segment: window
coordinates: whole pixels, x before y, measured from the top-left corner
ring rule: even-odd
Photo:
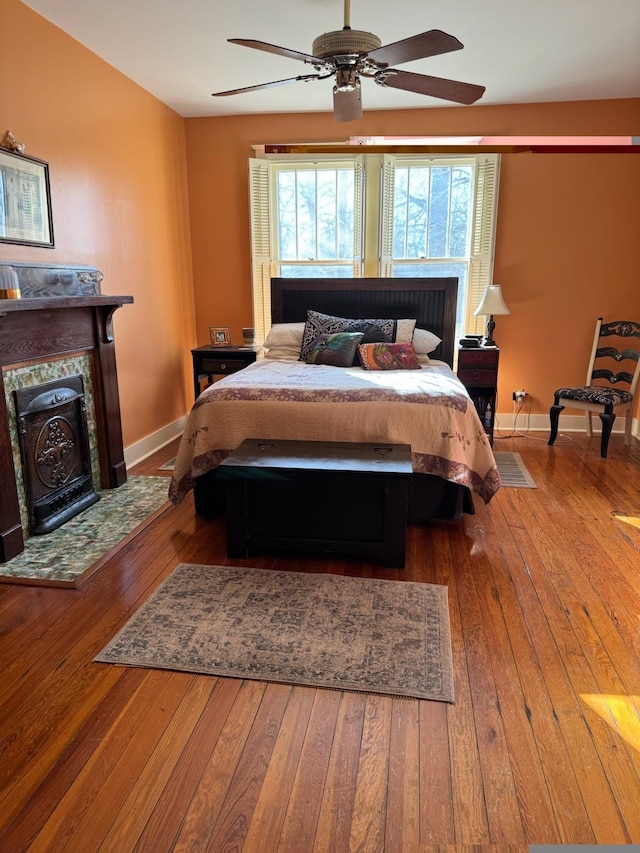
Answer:
[[[254,315],[257,339],[262,342],[270,325],[270,277],[342,277],[366,275],[388,277],[426,277],[455,276],[459,278],[457,334],[482,331],[483,318],[476,318],[473,313],[491,279],[499,155],[409,157],[367,154],[336,160],[313,157],[313,161],[271,160],[250,160],[250,170]]]

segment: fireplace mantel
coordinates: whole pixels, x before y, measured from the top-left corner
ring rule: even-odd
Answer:
[[[133,301],[133,297],[100,294],[101,273],[93,267],[34,264],[0,261],[0,281],[12,280],[18,286],[24,298],[0,300],[0,562],[6,562],[25,549],[13,459],[4,384],[4,368],[18,364],[43,362],[82,352],[90,354],[94,386],[102,488],[115,488],[126,481],[112,318],[116,309]]]

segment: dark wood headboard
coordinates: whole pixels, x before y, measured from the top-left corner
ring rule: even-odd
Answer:
[[[453,365],[458,279],[454,278],[353,278],[317,279],[272,278],[271,283],[271,303],[272,323],[305,322],[307,317],[307,309],[342,317],[358,319],[388,318],[392,319],[417,318],[417,327],[430,330],[441,338],[442,342],[432,356]]]

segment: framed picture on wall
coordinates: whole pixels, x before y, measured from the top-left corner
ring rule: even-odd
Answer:
[[[209,332],[210,330],[211,346],[230,346],[231,342],[230,331],[230,327],[210,327]]]
[[[48,164],[40,160],[0,148],[0,242],[21,244],[52,248],[54,244],[49,177]]]

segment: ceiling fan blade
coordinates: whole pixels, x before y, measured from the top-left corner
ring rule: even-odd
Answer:
[[[392,69],[376,73],[374,78],[376,83],[384,87],[390,87],[468,105],[475,103],[485,93],[485,87],[468,83]]]
[[[308,63],[316,65],[325,65],[325,61],[318,57],[264,42],[250,39],[227,39],[231,43],[236,44],[302,61]]]
[[[334,117],[336,122],[347,122],[355,120],[362,116],[362,110],[361,89],[359,85],[351,91],[342,91],[334,88]]]
[[[456,38],[440,30],[432,30],[379,48],[369,51],[368,58],[375,63],[386,67],[461,49],[465,46]]]
[[[296,77],[279,80],[237,89],[229,90],[211,94],[216,97],[221,96],[235,95],[236,94],[270,88],[295,82],[307,82],[318,79],[324,79],[327,75],[300,75]]]

